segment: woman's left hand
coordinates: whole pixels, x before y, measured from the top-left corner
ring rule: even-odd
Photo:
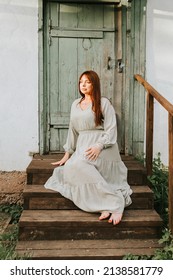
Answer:
[[[95,146],[88,148],[85,152],[86,157],[90,160],[96,160],[98,157],[101,151],[101,149],[99,147]]]

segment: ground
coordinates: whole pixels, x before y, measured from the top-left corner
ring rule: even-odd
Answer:
[[[11,172],[0,171],[0,204],[4,204],[8,203],[13,204],[13,203],[22,204],[23,202],[23,190],[26,183],[26,173],[24,172],[13,171]]]
[[[22,205],[23,203],[23,190],[26,183],[26,173],[24,172],[13,171],[11,172],[0,171],[0,205],[9,204],[17,204]],[[0,234],[2,234],[6,229],[9,225],[11,219],[11,215],[1,212],[0,213]]]

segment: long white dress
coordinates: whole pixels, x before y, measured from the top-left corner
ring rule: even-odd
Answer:
[[[132,192],[127,182],[127,169],[121,159],[118,148],[117,141],[117,130],[115,112],[113,107],[107,98],[102,97],[101,100],[102,111],[104,119],[103,125],[96,127],[95,128],[94,115],[91,104],[86,110],[82,110],[79,103],[80,99],[75,100],[72,104],[69,129],[66,143],[64,146],[64,150],[72,154],[69,160],[64,165],[55,168],[52,176],[48,180],[45,185],[45,188],[54,190],[60,193],[65,197],[71,200],[81,209],[88,212],[101,212],[105,211],[123,213],[124,208],[132,203],[130,196]],[[85,154],[86,149],[98,144],[103,147],[101,152],[96,160],[88,160]]]

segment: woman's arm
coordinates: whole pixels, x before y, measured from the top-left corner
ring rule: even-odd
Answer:
[[[98,143],[103,148],[107,148],[111,146],[116,143],[117,139],[117,127],[115,111],[112,105],[108,99],[104,97],[103,102],[102,108],[103,112],[104,122],[103,124],[104,130],[101,137],[99,138]]]

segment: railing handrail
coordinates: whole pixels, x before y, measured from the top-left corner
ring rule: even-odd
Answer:
[[[169,224],[169,228],[173,234],[173,105],[153,88],[141,75],[137,74],[134,77],[139,83],[143,85],[147,92],[147,102],[146,107],[147,111],[146,116],[146,163],[147,175],[151,175],[152,171],[153,153],[153,132],[154,124],[153,126],[154,120],[154,98],[167,110],[168,114],[168,137],[169,145],[168,143],[169,149],[168,147],[169,155],[169,164],[168,168],[169,172],[168,189],[168,202]]]
[[[143,85],[146,90],[163,106],[173,117],[173,105],[157,91],[141,76],[142,75],[137,74],[136,73],[135,78],[139,83]]]

